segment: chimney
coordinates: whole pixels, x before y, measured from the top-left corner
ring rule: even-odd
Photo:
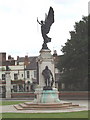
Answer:
[[[28,55],[26,55],[24,60],[24,64],[27,66],[29,64],[29,60]]]
[[[19,58],[19,56],[17,56],[17,61]]]
[[[3,63],[1,62],[6,62],[6,54],[7,53],[4,52],[0,53],[0,62]]]
[[[8,55],[8,60],[11,60],[11,55]]]

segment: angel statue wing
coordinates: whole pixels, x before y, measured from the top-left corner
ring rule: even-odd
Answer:
[[[37,17],[37,21],[41,26],[41,30],[42,36],[44,41],[43,42],[42,49],[48,49],[47,44],[49,42],[51,42],[51,38],[46,35],[49,33],[51,25],[54,23],[54,11],[52,7],[50,7],[49,10],[48,14],[49,15],[45,14],[45,21],[39,21]]]
[[[47,35],[49,33],[51,25],[54,23],[54,11],[52,7],[50,7],[49,10],[48,14],[49,15],[45,14],[45,27],[44,31]]]

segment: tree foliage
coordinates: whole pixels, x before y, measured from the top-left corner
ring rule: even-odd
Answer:
[[[70,31],[70,39],[68,39],[64,46],[63,46],[61,51],[63,52],[62,58],[61,56],[59,63],[57,64],[59,65],[57,65],[61,73],[61,77],[60,81],[61,83],[65,83],[66,87],[66,89],[77,90],[87,90],[88,88],[87,84],[88,80],[88,28],[87,30],[88,26],[88,17],[83,17],[80,21],[75,23],[74,28],[74,30],[72,31]]]

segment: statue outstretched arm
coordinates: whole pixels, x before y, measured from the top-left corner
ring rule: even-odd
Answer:
[[[39,21],[37,16],[37,22],[41,25],[42,25]]]

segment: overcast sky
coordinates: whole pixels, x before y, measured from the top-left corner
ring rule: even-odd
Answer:
[[[45,19],[45,13],[48,13],[49,7],[52,6],[54,10],[55,17],[55,21],[51,28],[50,32],[49,32],[48,36],[52,38],[52,40],[49,44],[48,42],[48,46],[51,50],[53,53],[53,50],[57,50],[57,54],[61,54],[61,46],[70,38],[69,31],[74,30],[74,26],[76,21],[77,22],[82,19],[83,14],[85,16],[89,15],[88,14],[88,0],[0,0],[0,52],[5,52],[9,55],[12,55],[12,57],[21,56],[25,56],[27,53],[29,57],[30,56],[35,56],[39,55],[39,52],[42,46],[43,40],[41,33],[41,28],[39,24],[37,22],[37,16],[40,21]]]

